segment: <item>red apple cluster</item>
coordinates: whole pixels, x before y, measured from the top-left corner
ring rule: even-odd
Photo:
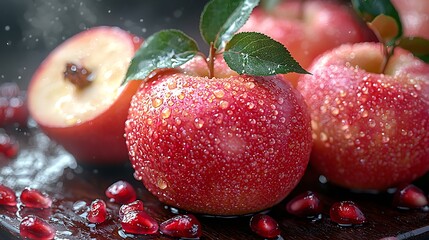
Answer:
[[[29,111],[42,130],[83,163],[116,164],[130,160],[137,179],[142,181],[148,190],[166,204],[193,212],[217,215],[239,215],[263,211],[281,202],[296,187],[310,162],[314,169],[336,185],[357,190],[383,190],[413,181],[429,171],[429,65],[400,47],[383,45],[362,21],[358,20],[348,5],[331,1],[310,0],[306,1],[286,1],[270,12],[258,8],[252,13],[238,40],[221,31],[223,37],[236,40],[225,44],[225,51],[217,51],[224,45],[217,38],[210,42],[210,52],[207,58],[196,52],[196,44],[178,31],[160,31],[158,43],[151,36],[143,44],[140,38],[114,27],[99,27],[87,30],[69,39],[52,52],[40,66],[30,82],[28,94]],[[193,215],[180,215],[159,224],[147,212],[130,184],[121,180],[109,187],[105,192],[110,201],[121,205],[119,216],[124,232],[136,234],[154,234],[158,232],[174,237],[201,237],[201,225]],[[230,61],[236,58],[234,45],[241,40],[263,35],[246,34],[249,30],[263,32],[285,45],[291,53],[311,74],[263,76],[246,72],[265,67],[253,63],[261,58],[241,52],[243,71],[236,71]],[[318,217],[323,207],[316,193],[308,192],[293,199],[287,206],[287,212],[302,217]],[[330,219],[340,225],[361,224],[367,220],[353,201],[343,201],[331,205]],[[409,186],[397,191],[393,205],[402,208],[417,208],[428,205],[427,198],[421,190]],[[251,229],[262,237],[271,238],[281,234],[277,222],[267,215],[257,214],[250,221]],[[174,36],[169,43],[176,41],[187,51],[181,57],[148,59],[144,48],[157,53],[168,35]],[[105,201],[98,199],[92,202],[87,220],[98,225],[110,218]],[[394,1],[405,21],[405,34],[415,35],[405,1]],[[130,71],[136,73],[136,78],[145,81],[127,81]],[[201,33],[206,40],[215,34],[207,30]],[[3,197],[5,204],[11,204],[15,199]],[[205,10],[210,17],[212,0]],[[174,64],[188,57],[187,62],[179,66]],[[176,49],[170,49],[168,55],[176,55]],[[24,222],[38,222],[33,217]],[[43,198],[33,192],[32,198]],[[141,66],[143,74],[135,70]]]

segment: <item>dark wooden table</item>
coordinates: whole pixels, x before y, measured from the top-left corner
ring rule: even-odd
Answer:
[[[132,175],[133,171],[129,164],[107,168],[106,167],[84,166],[77,164],[73,158],[60,147],[53,143],[42,133],[34,127],[26,130],[14,130],[8,131],[19,140],[21,148],[18,158],[9,160],[0,159],[0,183],[13,188],[18,194],[26,187],[33,187],[45,192],[54,199],[52,208],[44,210],[27,209],[21,206],[15,207],[8,207],[0,206],[0,240],[19,239],[19,219],[30,214],[34,214],[48,221],[56,230],[57,239],[172,239],[161,235],[148,236],[142,235],[127,235],[121,230],[117,213],[120,205],[108,202],[104,192],[108,186],[118,180],[125,180],[129,182],[137,189],[139,198],[144,202],[146,211],[160,223],[174,215],[174,211],[161,203],[146,190],[141,183],[135,180]],[[378,239],[395,236],[399,239],[429,239],[429,210],[400,210],[391,206],[393,194],[388,192],[376,193],[357,193],[336,187],[326,183],[321,183],[318,176],[309,170],[299,185],[286,200],[273,208],[267,213],[276,219],[281,226],[283,239]],[[197,215],[203,226],[203,239],[262,239],[250,231],[249,224],[250,216],[224,218],[203,216]],[[325,205],[325,209],[320,220],[301,219],[288,214],[284,209],[285,203],[292,197],[307,190],[312,190],[319,193]],[[342,200],[353,200],[359,205],[369,221],[361,226],[341,227],[331,222],[329,218],[329,208],[332,203]],[[85,215],[86,207],[97,198],[105,200],[111,212],[111,220],[97,226],[86,223]],[[425,191],[429,192],[428,175],[414,182]]]

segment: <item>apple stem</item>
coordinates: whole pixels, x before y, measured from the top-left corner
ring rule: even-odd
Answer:
[[[383,54],[384,56],[381,71],[383,73],[385,73],[388,63],[393,54],[394,50],[394,46],[383,45]]]
[[[216,49],[215,48],[213,42],[211,42],[210,45],[208,60],[207,60],[209,72],[209,78],[213,78],[214,76],[214,61]]]
[[[93,74],[89,70],[82,66],[72,63],[66,63],[66,70],[65,70],[63,75],[65,80],[67,80],[77,87],[78,89],[82,89],[89,85],[92,82],[93,78]]]

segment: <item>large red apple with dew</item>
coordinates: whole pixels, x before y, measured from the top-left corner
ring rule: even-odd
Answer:
[[[42,63],[33,75],[28,90],[28,105],[31,115],[45,134],[61,145],[79,161],[83,163],[96,164],[116,164],[126,162],[128,158],[128,153],[123,135],[125,123],[131,98],[137,90],[140,83],[137,81],[121,86],[131,60],[143,40],[127,32],[116,27],[95,27],[82,32],[72,37],[54,49]]]
[[[371,41],[376,41],[375,37],[365,24],[357,16],[349,6],[338,1],[327,0],[309,0],[305,1],[299,0],[286,1],[282,1],[268,10],[261,8],[256,8],[247,22],[240,31],[254,31],[263,33],[285,45],[292,55],[304,68],[308,68],[314,59],[319,55],[326,51],[346,43],[353,43]],[[290,73],[285,76],[295,87],[300,74]]]
[[[310,120],[307,108],[300,94],[281,75],[267,76],[255,76],[274,74],[273,69],[284,74],[287,60],[289,67],[294,66],[292,71],[304,72],[290,56],[284,46],[259,33],[244,33],[227,36],[239,27],[241,17],[252,10],[237,1],[225,7],[225,1],[214,1],[208,3],[202,16],[201,27],[206,42],[211,43],[210,53],[207,59],[198,52],[195,42],[181,32],[173,30],[159,32],[149,38],[136,55],[130,68],[138,80],[143,72],[150,73],[147,69],[135,70],[135,66],[151,66],[140,62],[151,62],[154,66],[162,65],[164,69],[151,74],[142,85],[132,100],[125,131],[131,162],[135,170],[135,176],[162,202],[174,207],[194,212],[215,215],[238,215],[256,212],[269,208],[283,200],[299,182],[307,166],[312,142]],[[176,66],[177,61],[188,62],[181,67],[169,70],[164,64],[171,58],[171,66]],[[211,24],[214,16],[226,20],[217,28]],[[230,24],[237,28],[222,32]],[[258,51],[263,45],[267,51]],[[161,56],[151,54],[162,51]],[[251,74],[239,75],[235,72]],[[255,5],[258,1],[249,1]],[[240,17],[234,16],[239,11]],[[218,9],[229,9],[222,12]]]
[[[312,75],[303,76],[298,85],[298,89],[304,96],[311,112],[314,145],[311,160],[311,165],[333,183],[345,187],[355,189],[384,189],[412,181],[426,173],[429,169],[429,65],[413,56],[410,52],[397,48],[384,67],[385,57],[382,43],[361,43],[344,45],[322,55],[310,68]]]

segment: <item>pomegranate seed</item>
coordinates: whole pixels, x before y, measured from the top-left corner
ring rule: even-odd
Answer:
[[[91,203],[90,209],[87,216],[87,220],[92,223],[98,224],[104,222],[107,218],[108,214],[107,213],[107,209],[106,204],[103,200],[97,199]]]
[[[55,231],[48,223],[41,219],[35,216],[31,215],[24,217],[20,224],[20,235],[24,238],[32,239],[37,240],[44,240],[53,239],[55,236]]]
[[[108,198],[112,201],[117,203],[126,204],[130,203],[136,200],[136,193],[132,185],[125,181],[118,181],[108,187],[105,193]]]
[[[3,132],[1,132],[0,135],[0,154],[4,155],[7,158],[15,158],[18,153],[19,147],[18,142],[17,142],[7,134]]]
[[[20,196],[21,201],[25,207],[34,208],[49,208],[51,207],[52,201],[49,197],[49,196],[44,193],[43,193],[38,190],[30,188],[25,188],[22,192]]]
[[[251,230],[260,236],[266,238],[272,238],[276,237],[280,235],[280,231],[278,223],[271,217],[265,214],[255,214],[250,220],[250,226]]]
[[[194,215],[189,214],[187,215],[179,215],[169,219],[165,221],[160,224],[160,232],[168,236],[182,238],[197,238],[201,237],[201,224],[198,220]]]
[[[414,209],[421,208],[428,205],[428,200],[426,196],[422,190],[414,185],[410,184],[397,190],[394,196],[393,203],[393,205],[399,208],[404,209]]]
[[[358,225],[366,222],[366,219],[364,215],[354,202],[350,201],[340,201],[342,202],[337,202],[333,204],[330,210],[330,217],[332,221],[344,226],[346,226],[356,224]]]
[[[132,211],[144,211],[144,205],[142,201],[138,200],[137,200],[133,202],[128,204],[122,205],[119,210],[119,218],[122,219],[125,214]]]
[[[17,202],[16,201],[16,195],[14,191],[10,188],[0,184],[0,205],[12,206],[16,206]]]
[[[157,222],[150,216],[145,212],[143,211],[132,211],[126,213],[121,220],[121,225],[124,231],[128,233],[135,234],[153,234],[157,233],[159,226]]]
[[[301,217],[314,217],[321,214],[322,210],[323,210],[323,206],[317,194],[311,191],[307,191],[307,192],[301,194],[297,196],[287,203],[286,210],[291,214]]]

